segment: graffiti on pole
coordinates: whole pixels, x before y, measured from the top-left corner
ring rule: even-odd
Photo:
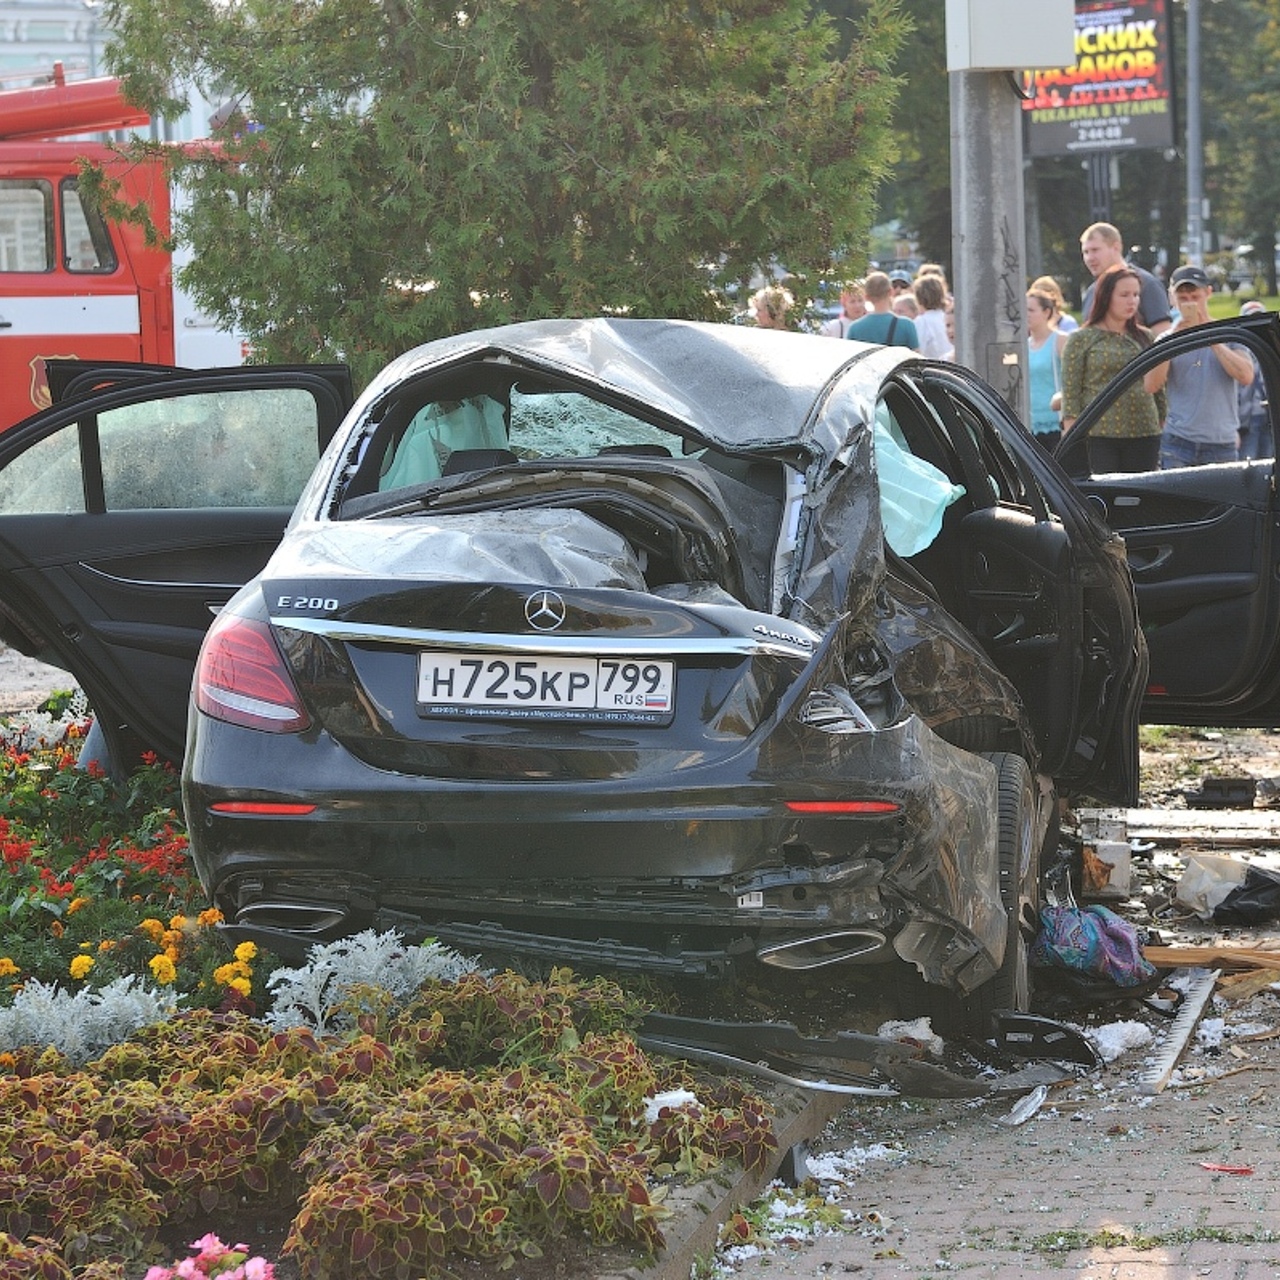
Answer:
[[[1174,111],[1168,13],[1169,0],[1076,0],[1075,62],[1071,67],[1025,72],[1026,94],[1022,104],[1027,128],[1027,151],[1032,157],[1172,146],[1174,142]]]

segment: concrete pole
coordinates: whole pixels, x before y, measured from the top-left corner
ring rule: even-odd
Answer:
[[[1024,423],[1030,417],[1027,373],[1026,270],[1022,125],[1019,102],[1008,71],[950,71],[951,165],[953,221],[952,236],[957,360],[987,379]]]
[[[1045,273],[1043,266],[1043,247],[1040,226],[1040,206],[1038,181],[1030,160],[1024,162],[1024,220],[1026,240],[1026,274],[1028,281]]]
[[[1203,231],[1203,146],[1201,116],[1200,49],[1200,23],[1199,0],[1187,0],[1187,25],[1186,48],[1187,65],[1186,94],[1187,262],[1203,267],[1204,236]]]

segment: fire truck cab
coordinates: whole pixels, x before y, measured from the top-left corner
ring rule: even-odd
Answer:
[[[161,164],[124,164],[104,143],[66,139],[71,135],[147,125],[150,117],[124,100],[119,79],[108,77],[68,82],[59,63],[48,84],[0,91],[0,431],[51,403],[44,361],[57,357],[204,367],[240,363],[244,355],[238,338],[216,331],[174,288],[172,256],[160,245],[148,245],[140,227],[107,221],[81,199],[79,173],[82,159],[101,163],[120,183],[126,200],[145,203],[158,230],[168,235],[171,198]]]

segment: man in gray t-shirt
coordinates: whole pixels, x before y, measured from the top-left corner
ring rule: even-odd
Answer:
[[[1094,280],[1085,291],[1082,300],[1083,317],[1087,321],[1090,315],[1097,280],[1110,268],[1117,265],[1126,265],[1138,275],[1141,291],[1138,320],[1154,336],[1167,329],[1171,322],[1168,292],[1158,279],[1145,269],[1125,261],[1121,234],[1113,224],[1099,222],[1093,224],[1082,233],[1080,238],[1082,259]]]
[[[1144,384],[1149,391],[1167,390],[1168,410],[1161,441],[1162,469],[1238,460],[1238,429],[1237,386],[1249,386],[1255,374],[1249,352],[1238,344],[1217,343],[1180,354],[1146,374]],[[1187,265],[1176,269],[1170,281],[1180,315],[1170,334],[1209,322],[1207,302],[1213,288],[1206,273],[1199,266]]]

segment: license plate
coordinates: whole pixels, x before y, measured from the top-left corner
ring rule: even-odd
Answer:
[[[674,710],[674,664],[673,660],[536,655],[519,657],[467,652],[424,652],[418,660],[417,702],[420,713],[434,715],[656,723],[668,721]]]

